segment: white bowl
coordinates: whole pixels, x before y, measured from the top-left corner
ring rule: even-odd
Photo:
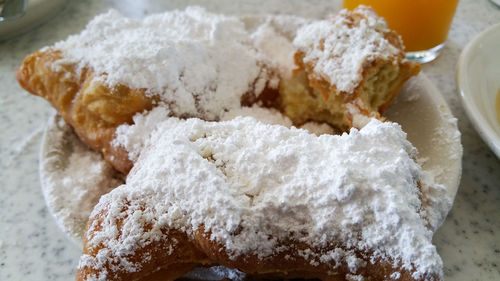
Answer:
[[[497,119],[495,108],[495,100],[500,88],[500,24],[497,24],[482,32],[471,41],[462,52],[459,59],[457,70],[457,83],[462,98],[462,102],[468,116],[476,129],[483,139],[500,159],[500,125]]]

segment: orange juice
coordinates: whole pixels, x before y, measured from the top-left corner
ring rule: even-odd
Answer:
[[[390,28],[394,30],[402,36],[407,52],[428,50],[437,46],[445,42],[457,6],[458,0],[343,0],[343,6],[348,9],[351,10],[361,4],[371,6],[378,14],[386,19]]]

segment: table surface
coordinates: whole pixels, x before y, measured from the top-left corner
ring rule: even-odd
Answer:
[[[294,14],[307,17],[320,18],[339,9],[341,1],[304,1],[300,0],[288,1],[208,1],[145,1],[94,0],[90,1],[69,1],[64,10],[52,19],[27,33],[0,43],[0,280],[73,280],[80,251],[59,229],[47,209],[41,192],[38,171],[38,157],[42,133],[48,117],[53,111],[48,103],[23,91],[14,79],[14,71],[26,55],[80,31],[97,14],[105,11],[112,7],[128,16],[139,18],[147,14],[193,5],[205,6],[208,10],[230,14]],[[444,262],[446,280],[500,280],[500,162],[477,134],[464,112],[455,81],[455,69],[460,52],[473,37],[486,28],[500,21],[500,10],[487,0],[460,0],[445,49],[438,59],[423,66],[423,70],[442,93],[457,119],[464,148],[462,179],[454,205],[446,221],[435,235],[434,241]]]

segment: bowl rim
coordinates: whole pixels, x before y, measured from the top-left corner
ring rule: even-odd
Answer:
[[[500,136],[490,125],[472,97],[472,92],[470,86],[470,82],[467,75],[466,69],[476,48],[488,37],[492,34],[496,33],[500,33],[500,22],[491,26],[477,35],[468,43],[459,56],[456,73],[456,77],[457,87],[461,98],[462,106],[464,107],[466,114],[476,130],[493,152],[500,158]]]

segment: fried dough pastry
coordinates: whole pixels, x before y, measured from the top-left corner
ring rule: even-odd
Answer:
[[[319,278],[323,280],[441,280],[441,261],[431,241],[432,235],[423,218],[417,182],[420,168],[412,159],[414,150],[397,124],[373,120],[361,130],[338,136],[325,135],[318,137],[297,129],[266,125],[251,118],[239,117],[230,121],[208,122],[197,119],[182,120],[171,118],[161,123],[148,140],[124,185],[103,196],[91,215],[76,280],[172,280],[199,266],[221,265],[263,278]]]
[[[65,121],[73,127],[75,132],[83,142],[96,151],[101,152],[106,160],[113,164],[114,168],[124,173],[128,173],[132,166],[127,153],[122,147],[114,147],[111,143],[115,136],[115,130],[119,125],[132,122],[132,118],[135,114],[152,108],[154,99],[146,96],[144,89],[134,90],[122,85],[111,87],[94,79],[96,74],[87,68],[83,68],[78,74],[75,64],[60,65],[63,69],[53,70],[53,64],[63,58],[60,51],[47,50],[37,52],[25,58],[22,65],[16,72],[16,77],[22,87],[30,93],[46,99],[61,114]]]
[[[141,24],[126,18],[114,11],[96,17],[82,33],[26,57],[16,73],[16,77],[22,87],[32,94],[45,98],[74,129],[83,142],[93,149],[103,154],[105,159],[125,175],[133,165],[124,149],[111,145],[118,125],[131,123],[135,114],[147,111],[159,104],[170,108],[172,116],[183,117],[196,117],[208,120],[218,120],[221,114],[232,109],[258,102],[262,104],[272,103],[277,95],[277,79],[249,40],[246,30],[238,19],[208,13],[200,8],[190,7],[185,12],[175,11],[170,13],[151,16]],[[198,25],[193,31],[192,25]]]
[[[76,280],[173,280],[197,266],[221,265],[264,278],[319,278],[325,280],[358,280],[363,276],[370,276],[371,280],[441,280],[442,263],[431,242],[432,234],[423,218],[418,186],[419,168],[413,160],[414,152],[398,125],[373,121],[389,104],[407,79],[419,71],[419,65],[405,61],[401,40],[369,9],[363,7],[353,12],[343,11],[331,19],[302,26],[294,40],[296,69],[291,76],[278,77],[272,63],[256,48],[242,22],[236,18],[210,14],[197,7],[148,17],[142,22],[127,19],[113,11],[96,17],[82,33],[28,56],[16,73],[19,84],[29,92],[47,99],[73,128],[83,142],[102,154],[116,169],[128,175],[126,184],[103,196],[90,218],[83,252]],[[362,131],[352,130],[351,135],[315,137],[299,130],[267,126],[250,119],[218,122],[226,113],[253,105],[278,108],[297,125],[310,121],[326,122],[343,131],[366,126]],[[143,128],[134,123],[134,115],[146,118],[159,110],[164,118]],[[133,125],[140,141],[120,142],[117,137]]]
[[[385,21],[377,16],[371,8],[362,5],[351,12],[344,10],[326,20],[314,22],[300,29],[293,43],[298,49],[294,58],[298,67],[290,78],[284,79],[280,85],[280,92],[282,100],[282,110],[298,125],[310,120],[326,122],[343,131],[347,131],[352,127],[361,128],[371,117],[380,118],[380,114],[384,112],[409,78],[419,73],[420,64],[405,60],[404,46],[400,36],[393,31],[389,30]]]
[[[132,124],[134,115],[150,110],[162,100],[158,95],[148,95],[145,89],[134,89],[122,84],[111,86],[96,78],[97,74],[92,70],[86,67],[77,71],[77,63],[59,63],[63,58],[60,51],[50,49],[36,52],[25,58],[21,67],[16,70],[16,78],[24,89],[30,93],[46,99],[61,115],[66,122],[72,126],[75,132],[83,142],[96,151],[100,152],[109,163],[116,169],[126,175],[133,165],[127,151],[120,146],[116,146],[111,143],[115,139],[117,127],[123,124]],[[277,91],[271,87],[267,87],[257,92],[252,91],[240,92],[240,104],[249,106],[257,102],[266,105],[275,103]],[[172,115],[176,116],[190,116],[194,114],[182,111]],[[218,119],[206,117],[202,119]]]
[[[166,104],[172,111],[172,116],[201,118],[207,120],[218,120],[223,113],[237,107],[256,104],[277,107],[298,126],[308,121],[325,122],[344,132],[353,127],[361,128],[371,117],[379,118],[406,81],[420,70],[418,64],[404,60],[404,49],[400,38],[369,8],[361,7],[351,13],[345,10],[328,20],[315,22],[302,27],[298,32],[294,44],[297,49],[295,56],[296,69],[291,77],[282,77],[277,93],[275,73],[258,51],[251,44],[241,22],[233,18],[225,18],[204,12],[207,23],[193,15],[197,10],[192,8],[182,12],[173,12],[175,16],[205,27],[207,34],[190,39],[188,48],[182,38],[192,36],[186,23],[172,23],[170,17],[158,15],[143,24],[144,33],[156,31],[153,26],[169,26],[171,33],[161,34],[166,38],[155,46],[158,37],[135,39],[133,31],[126,31],[130,21],[113,12],[97,17],[82,34],[28,56],[16,73],[19,84],[29,92],[47,99],[73,128],[83,142],[102,154],[117,170],[127,174],[133,164],[123,149],[112,145],[116,129],[121,124],[130,124],[135,114],[149,110],[160,102]],[[230,33],[214,38],[213,21],[220,25],[233,25]],[[189,56],[198,52],[208,53],[194,60]],[[229,44],[240,37],[243,43]],[[187,30],[186,35],[180,36],[178,30]],[[116,42],[122,42],[123,48],[116,47]],[[99,53],[99,49],[106,49],[109,53]],[[115,28],[122,24],[124,31]],[[212,40],[208,46],[204,40]]]

